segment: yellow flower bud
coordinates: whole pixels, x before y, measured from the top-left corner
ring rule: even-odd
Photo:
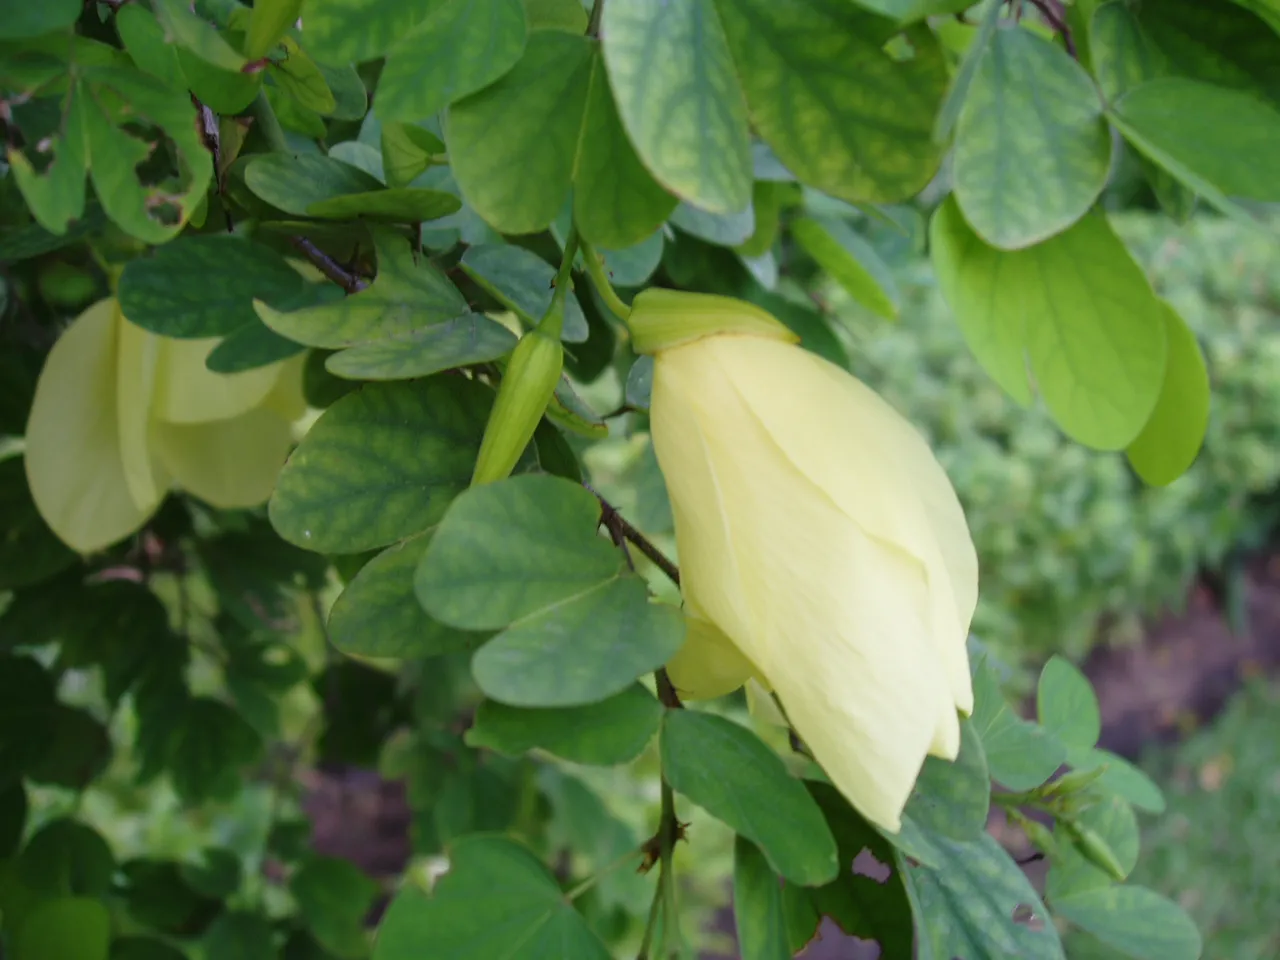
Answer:
[[[684,698],[722,695],[754,678],[776,693],[792,724],[835,784],[865,817],[891,832],[899,829],[901,813],[927,754],[954,759],[960,746],[958,712],[969,713],[973,698],[965,644],[977,597],[977,559],[962,510],[948,479],[919,433],[878,396],[844,370],[798,347],[785,327],[756,307],[717,297],[649,290],[637,297],[629,320],[637,347],[656,356],[650,413],[653,445],[670,494],[687,612],[698,623],[667,670]]]
[[[563,349],[559,340],[536,329],[521,338],[513,352],[504,375],[484,433],[472,480],[473,486],[494,482],[509,476],[532,437],[560,380],[563,362]]]
[[[39,377],[26,432],[25,463],[33,498],[42,517],[62,540],[81,553],[101,549],[137,530],[150,518],[170,489],[181,488],[214,506],[227,509],[257,506],[269,498],[292,441],[292,422],[306,412],[301,390],[302,356],[242,373],[227,375],[210,372],[204,364],[217,339],[181,340],[157,336],[126,321],[115,298],[108,298],[86,309],[57,340]]]

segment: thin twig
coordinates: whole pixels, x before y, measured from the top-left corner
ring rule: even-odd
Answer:
[[[341,287],[349,294],[359,292],[368,286],[366,281],[344,267],[305,237],[297,236],[290,236],[288,241],[330,280]]]
[[[1077,58],[1077,52],[1070,28],[1067,22],[1065,9],[1060,0],[1029,0],[1040,13],[1050,27],[1062,37],[1067,51],[1073,58]]]
[[[676,585],[680,586],[680,575],[678,567],[638,530],[625,519],[614,506],[588,485],[584,484],[600,503],[602,512],[601,521],[610,532],[612,536],[616,535],[636,546],[638,550],[652,562]]]

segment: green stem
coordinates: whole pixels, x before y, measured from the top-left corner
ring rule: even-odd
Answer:
[[[561,264],[555,279],[553,296],[546,312],[539,322],[537,328],[540,333],[556,341],[561,337],[564,315],[564,305],[572,285],[571,274],[574,260],[578,251],[579,239],[576,227],[571,229],[565,243]]]
[[[663,956],[672,956],[679,952],[680,936],[677,909],[673,855],[679,827],[674,810],[674,793],[664,775],[661,784],[660,870],[658,884],[663,897]]]
[[[278,152],[288,152],[289,148],[283,130],[275,113],[268,100],[264,89],[260,89],[251,107],[251,111],[258,127],[271,150]]]
[[[587,32],[587,36],[597,37],[599,33],[601,18],[603,12],[604,0],[594,0],[591,11]]]
[[[657,928],[657,922],[663,906],[662,888],[660,884],[655,890],[642,938],[637,960],[649,960],[652,941]]]
[[[618,295],[612,286],[605,272],[602,259],[590,243],[582,241],[582,249],[589,278],[607,307],[620,319],[626,320],[632,310]]]
[[[599,870],[567,892],[566,897],[570,900],[575,900],[590,890],[603,878],[642,856],[644,852],[643,848],[637,848],[628,851],[626,854]]]

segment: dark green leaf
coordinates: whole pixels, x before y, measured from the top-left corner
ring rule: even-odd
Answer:
[[[917,946],[919,960],[952,960],[956,958],[1018,958],[1022,960],[1063,960],[1064,955],[1057,931],[1026,876],[994,838],[984,834],[976,841],[960,842],[941,837],[934,838],[940,859],[938,869],[904,864],[900,854],[898,867],[902,870],[920,934]]]
[[[350,121],[361,120],[366,114],[368,107],[368,93],[354,65],[348,63],[340,66],[330,66],[320,62],[318,65],[327,85],[334,96],[335,106],[331,114],[333,119]]]
[[[781,882],[757,847],[738,835],[734,848],[733,901],[738,946],[742,960],[789,960],[793,955],[789,940]]]
[[[120,277],[118,293],[121,308],[128,320],[147,330],[167,337],[200,338],[224,336],[259,321],[252,307],[255,298],[277,307],[285,308],[304,294],[309,284],[280,256],[266,247],[230,235],[186,236],[157,248],[151,255],[129,261]]]
[[[822,813],[801,782],[791,777],[781,759],[752,732],[724,718],[688,710],[672,710],[664,718],[661,737],[662,769],[673,788],[758,846],[773,869],[789,881],[804,885],[818,885],[831,881],[838,871],[836,843]]]
[[[277,954],[270,924],[264,916],[241,911],[232,911],[224,914],[215,921],[206,934],[203,943],[205,960],[277,960]]]
[[[903,834],[908,830],[906,821],[910,821],[914,829],[923,830],[930,839],[937,835],[959,840],[971,839],[982,833],[986,826],[990,799],[990,780],[981,741],[971,721],[961,720],[961,751],[954,762],[932,757],[927,758],[903,814]]]
[[[1100,711],[1097,697],[1087,678],[1072,664],[1060,656],[1054,656],[1045,664],[1039,680],[1037,692],[1037,710],[1041,726],[1069,748],[1090,749],[1096,743],[1101,731]]]
[[[50,897],[73,895],[91,897],[103,897],[110,891],[116,867],[114,856],[103,837],[91,827],[68,818],[59,818],[46,823],[27,842],[18,861],[19,871],[24,885],[37,894]]]
[[[245,64],[246,60],[211,23],[201,17],[183,0],[153,0],[153,8],[170,41],[188,50],[204,61],[227,71],[239,71]]]
[[[474,836],[461,839],[450,850],[451,868],[437,883],[430,898],[411,886],[404,889],[393,902],[381,924],[374,949],[373,960],[440,960],[473,955],[479,946],[486,956],[518,960],[608,960],[610,954],[559,889],[551,873],[528,849],[513,840],[495,836]]]
[[[312,59],[305,54],[293,38],[286,36],[282,42],[284,55],[273,62],[268,71],[278,88],[287,96],[291,98],[304,110],[309,110],[321,115],[327,115],[336,108],[336,100],[319,68]]]
[[[792,234],[798,243],[857,301],[879,316],[889,319],[897,318],[900,295],[891,273],[874,249],[844,222],[803,218],[792,223]]]
[[[84,898],[64,898],[40,903],[33,908],[12,937],[13,960],[107,960],[111,933],[111,917],[106,907],[97,900]]]
[[[136,936],[130,936],[115,939],[111,945],[110,960],[187,960],[187,956],[176,947],[160,940]]]
[[[183,863],[180,869],[183,880],[194,890],[203,896],[215,899],[226,899],[238,890],[241,882],[243,867],[240,857],[234,850],[222,847],[209,847],[200,852],[200,863]]]
[[[307,5],[305,37],[308,49],[317,59],[330,64],[357,63],[377,58],[389,50],[411,30],[442,4],[441,0],[315,0]]]
[[[969,224],[988,244],[1001,249],[1016,249],[1032,245],[1067,228],[1089,210],[1107,182],[1112,144],[1097,91],[1087,72],[1059,46],[1016,25],[997,31],[980,63],[957,127],[953,171],[955,196]]]
[[[437,622],[426,615],[414,594],[414,573],[432,537],[428,532],[388,548],[363,567],[335,602],[329,616],[329,636],[334,645],[344,653],[372,657],[423,658],[474,648],[484,639],[484,635],[460,631]]]
[[[494,361],[508,354],[518,340],[507,328],[483,314],[467,314],[408,334],[355,345],[332,356],[326,361],[327,370],[340,377],[365,380],[401,380],[429,376],[450,369]]]
[[[349,219],[362,217],[372,220],[399,223],[416,223],[438,219],[457,212],[461,207],[461,202],[454,194],[423,188],[400,187],[348,194],[311,203],[304,212],[312,216],[330,219]]]
[[[525,49],[527,26],[522,0],[445,0],[433,3],[429,15],[390,49],[378,83],[378,113],[380,120],[411,122],[434,116],[450,104],[495,82],[514,66]]]
[[[728,214],[711,213],[686,202],[680,204],[671,215],[670,221],[672,225],[706,242],[721,246],[737,246],[748,240],[755,230],[755,216],[753,207],[749,205],[738,211]]]
[[[201,103],[218,113],[228,115],[242,112],[252,103],[262,88],[263,73],[259,72],[247,74],[239,71],[222,69],[202,59],[184,47],[172,48],[185,81],[183,85],[190,89]]]
[[[8,783],[39,762],[55,737],[54,715],[57,707],[53,680],[40,664],[32,658],[0,656],[0,785]]]
[[[431,132],[413,124],[388,122],[384,119],[381,124],[380,142],[387,183],[392,187],[407,186],[422,173],[438,162],[445,152],[445,144]],[[381,83],[385,83],[385,69]]]
[[[245,58],[255,60],[266,56],[298,18],[303,6],[303,0],[259,0],[253,6],[244,44]]]
[[[232,799],[243,788],[243,769],[258,760],[263,748],[262,739],[243,717],[223,702],[205,697],[195,697],[190,700],[173,735],[170,773],[175,791],[185,802],[192,803]]]
[[[318,745],[318,752],[323,762],[371,768],[375,767],[380,753],[393,730],[407,719],[407,711],[398,690],[395,675],[344,658],[331,666],[313,681],[313,687],[324,704],[325,727]]]
[[[565,200],[572,181],[588,91],[593,55],[592,43],[584,37],[553,31],[531,33],[524,53],[513,69],[487,88],[457,102],[450,108],[446,134],[452,171],[467,203],[497,231],[515,234],[535,233],[546,228],[555,218]],[[495,129],[503,131],[500,139],[492,136]]]
[[[12,589],[42,581],[77,562],[77,555],[60,541],[40,516],[32,499],[22,456],[12,456],[0,462],[0,528],[5,532],[0,538],[0,589]]]
[[[213,372],[228,374],[241,372],[270,365],[295,356],[305,349],[303,345],[277,334],[260,321],[255,315],[254,320],[231,332],[212,350],[206,359],[206,367]],[[321,290],[339,292],[335,287],[320,287]]]
[[[22,151],[10,148],[7,155],[14,181],[38,224],[54,235],[65,233],[71,223],[82,216],[85,206],[84,182],[89,160],[84,140],[91,110],[87,105],[88,93],[85,84],[72,84],[62,108],[64,118],[58,135],[51,138],[45,149],[53,155],[42,173],[38,173]]]
[[[348,861],[331,857],[312,857],[303,864],[290,880],[290,890],[298,904],[302,917],[319,943],[336,957],[356,959],[367,955],[368,942],[364,927],[365,918],[379,889],[378,885],[353,864]]]
[[[553,29],[578,34],[584,33],[588,25],[587,14],[580,0],[523,0],[530,30]]]
[[[1130,805],[1117,797],[1110,797],[1087,808],[1073,818],[1077,825],[1094,833],[1112,852],[1118,865],[1126,876],[1137,864],[1140,843],[1138,822]],[[1114,881],[1111,875],[1089,860],[1073,841],[1072,832],[1059,822],[1054,831],[1055,849],[1046,885],[1046,896],[1054,905],[1060,898],[1111,885]]]
[[[1038,725],[1024,720],[1016,715],[1003,696],[996,673],[985,659],[976,668],[974,678],[975,705],[972,724],[982,743],[992,779],[1014,792],[1033,789],[1045,783],[1067,759],[1064,745]]]
[[[32,38],[69,27],[75,23],[82,8],[80,0],[50,0],[39,3],[20,3],[7,5],[3,15],[0,19],[0,39],[17,40]]]
[[[377,179],[354,166],[323,155],[270,153],[253,158],[243,170],[244,182],[255,195],[283,211],[298,216],[307,216],[312,206],[333,198],[353,194],[360,195],[384,188]]]
[[[1200,960],[1204,944],[1195,923],[1178,905],[1146,887],[1126,885],[1097,888],[1053,901],[1054,909],[1059,915],[1086,930],[1103,942],[1138,960]]]
[[[281,472],[269,509],[272,524],[288,542],[325,553],[353,553],[387,545],[421,532],[439,522],[451,500],[469,484],[491,402],[491,392],[479,384],[457,379],[438,379],[388,384],[374,384],[335,402],[308,432]],[[378,450],[377,460],[367,458],[370,450]]]
[[[111,757],[112,748],[108,729],[91,714],[84,710],[59,703],[49,716],[52,727],[52,739],[38,761],[27,769],[27,776],[36,783],[57,785],[72,790],[81,790],[103,773]]]
[[[530,251],[520,247],[495,244],[482,244],[469,247],[461,262],[462,269],[487,292],[531,326],[536,324],[549,308],[554,292],[555,268]],[[571,292],[564,301],[563,341],[570,343],[581,343],[588,339],[589,333],[586,319],[576,295]]]
[[[27,794],[20,780],[0,789],[0,860],[8,860],[17,852],[24,832],[28,809]]]
[[[599,702],[579,707],[536,709],[523,709],[488,700],[481,703],[467,737],[468,745],[486,748],[515,756],[537,747],[573,763],[597,765],[616,765],[626,763],[638,757],[657,730],[662,710],[655,698],[641,684],[634,684],[621,693]]]
[[[157,931],[189,937],[206,929],[223,907],[221,900],[203,898],[184,880],[182,865],[172,860],[134,859],[122,864],[120,872],[123,880],[121,891],[129,917],[138,923]]]
[[[747,98],[752,124],[789,170],[805,183],[848,201],[892,202],[913,196],[927,184],[939,166],[942,150],[933,140],[934,121],[949,80],[941,47],[929,30],[913,29],[907,34],[914,48],[910,59],[895,60],[882,46],[897,27],[842,0],[801,0],[783,5],[766,0],[720,0],[718,5]]]
[[[712,0],[673,0],[659,5],[646,0],[610,0],[604,7],[601,30],[605,63],[620,118],[632,144],[647,168],[666,189],[708,211],[725,214],[741,210],[749,203],[753,183],[746,108],[722,24]]]
[[[164,30],[154,15],[142,5],[128,4],[115,12],[115,23],[123,45],[138,68],[171,86],[183,86],[186,82],[176,50],[166,39]]]

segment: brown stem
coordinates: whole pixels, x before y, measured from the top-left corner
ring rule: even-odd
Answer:
[[[301,236],[291,236],[288,241],[331,281],[337,284],[349,294],[359,292],[368,286],[367,282],[341,265],[311,241]]]
[[[638,530],[623,517],[614,506],[588,485],[584,484],[596,497],[602,508],[601,520],[617,543],[620,539],[630,542],[646,557],[651,561],[676,585],[680,586],[680,575],[678,567]]]

